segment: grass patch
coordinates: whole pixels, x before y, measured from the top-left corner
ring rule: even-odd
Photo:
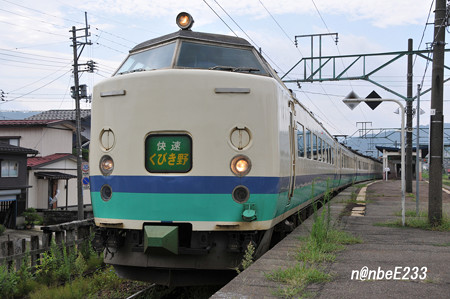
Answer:
[[[270,274],[266,275],[267,278],[273,281],[285,284],[285,287],[279,287],[273,295],[284,297],[282,298],[290,298],[296,296],[304,291],[307,285],[313,283],[319,283],[331,280],[331,275],[323,272],[323,271],[315,266],[298,263],[294,266],[284,270],[280,269],[276,270]],[[307,294],[308,297],[311,294]]]
[[[446,242],[448,243],[436,244],[432,244],[433,246],[442,247],[450,247],[450,242]]]
[[[405,217],[416,217],[416,211],[414,210],[409,210],[405,211]],[[419,211],[419,217],[428,217],[428,215],[426,211]],[[398,211],[393,214],[396,216],[402,217],[402,212],[400,211]]]
[[[409,210],[405,212],[405,227],[416,228],[425,230],[440,231],[450,231],[450,219],[447,215],[443,214],[442,220],[442,224],[438,226],[432,226],[428,221],[428,213],[424,211],[419,212],[419,217],[416,217],[416,213],[415,210]],[[403,228],[402,221],[401,219],[398,219],[394,221],[389,221],[380,223],[376,223],[373,225],[378,226]],[[397,216],[401,216],[401,211],[394,214]]]
[[[359,184],[353,185],[353,187],[360,188],[367,187],[368,184],[367,184],[361,183],[363,184]]]

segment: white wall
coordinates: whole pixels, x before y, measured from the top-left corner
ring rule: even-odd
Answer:
[[[39,151],[39,156],[44,156],[51,155],[55,153],[72,153],[72,141],[73,131],[63,126],[55,126],[54,128],[36,127],[5,128],[0,128],[0,136],[20,136],[20,147],[29,148]]]

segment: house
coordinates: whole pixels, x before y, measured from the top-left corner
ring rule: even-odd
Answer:
[[[43,210],[47,209],[66,208],[70,206],[77,206],[77,161],[76,157],[68,153],[57,153],[43,157],[34,157],[28,159],[29,178],[29,184],[33,186],[34,190],[28,194],[28,205]],[[85,204],[90,204],[89,190],[84,190],[83,197]]]
[[[48,110],[50,111],[45,111],[38,114],[33,115],[25,119],[28,120],[63,120],[68,121],[72,123],[75,128],[76,126],[76,115],[75,110]],[[90,134],[91,130],[90,131],[91,117],[91,109],[81,109],[80,112],[81,123],[81,127],[82,145],[86,144],[91,138]],[[75,148],[75,138],[73,147]]]
[[[0,142],[8,143],[14,145],[33,149],[38,151],[40,156],[45,156],[57,153],[72,153],[72,137],[75,127],[72,122],[63,120],[0,120]]]
[[[9,228],[15,228],[17,216],[21,214],[26,208],[27,189],[31,187],[28,182],[27,165],[27,159],[28,155],[36,155],[38,151],[13,145],[6,143],[0,143],[0,161],[1,165],[0,174],[0,224],[2,224]]]
[[[34,157],[28,159],[28,185],[33,187],[28,189],[27,207],[42,209],[66,208],[70,206],[76,206],[78,202],[76,177],[77,173],[77,163],[76,158],[72,155],[73,147],[73,137],[75,129],[74,121],[66,120],[44,119],[26,119],[22,120],[0,120],[0,142],[7,143],[36,150],[39,153]],[[91,203],[89,191],[85,189],[83,193],[83,201],[86,205]]]

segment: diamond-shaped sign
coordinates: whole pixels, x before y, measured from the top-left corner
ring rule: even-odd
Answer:
[[[361,101],[360,97],[353,91],[351,91],[345,98],[343,101],[352,111],[356,106],[358,106]]]
[[[375,91],[372,91],[366,98],[366,99],[365,103],[373,110],[380,105],[382,101],[376,101],[376,99],[381,99],[381,95],[380,97]],[[368,100],[370,101],[367,101]]]

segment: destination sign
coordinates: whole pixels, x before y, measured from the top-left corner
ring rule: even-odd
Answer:
[[[192,167],[192,141],[190,136],[182,134],[175,135],[163,134],[154,134],[147,137],[145,144],[145,164],[147,171],[155,173],[184,173],[190,171]]]

